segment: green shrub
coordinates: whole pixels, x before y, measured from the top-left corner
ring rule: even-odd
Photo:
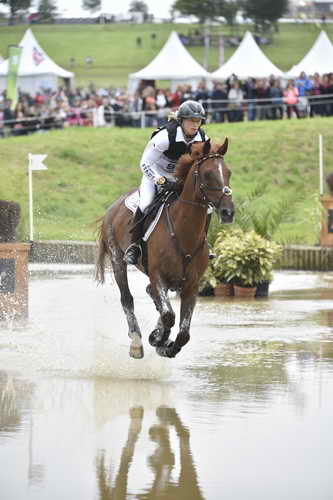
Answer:
[[[217,282],[222,281],[249,287],[254,286],[263,281],[272,280],[272,275],[273,265],[281,254],[282,248],[275,243],[267,240],[259,235],[254,231],[244,232],[240,229],[236,228],[228,232],[222,231],[218,236],[214,246],[214,250],[216,257],[210,266],[208,272],[208,276],[212,285],[215,286]]]

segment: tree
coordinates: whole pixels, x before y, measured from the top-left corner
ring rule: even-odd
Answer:
[[[205,23],[206,20],[213,19],[218,20],[219,18],[224,17],[229,25],[234,25],[236,14],[240,7],[239,0],[176,0],[171,9],[178,11],[185,16],[193,15],[199,19],[199,23]]]
[[[38,6],[39,21],[47,23],[54,22],[57,8],[56,7],[52,0],[40,0],[39,7]]]
[[[143,14],[143,18],[146,22],[148,20],[149,16],[148,7],[144,1],[138,0],[133,0],[130,5],[129,10],[130,14],[132,12],[139,12]]]
[[[133,0],[130,5],[129,10],[129,12],[142,12],[145,16],[148,15],[148,7],[144,1],[138,0]]]
[[[182,15],[187,16],[193,16],[197,17],[200,24],[204,24],[206,20],[211,19],[214,14],[215,8],[215,4],[214,0],[176,0],[172,7],[172,11],[179,11]]]
[[[253,20],[256,26],[261,26],[263,29],[267,24],[271,25],[277,22],[278,19],[287,11],[288,7],[288,0],[243,0],[242,5],[244,12],[245,16]]]
[[[31,4],[31,0],[0,0],[0,3],[4,4],[8,6],[10,11],[10,16],[9,23],[13,25],[16,15],[21,11],[25,11],[30,8]]]
[[[86,10],[88,10],[92,13],[100,9],[101,7],[101,0],[83,0],[82,3],[82,8]]]

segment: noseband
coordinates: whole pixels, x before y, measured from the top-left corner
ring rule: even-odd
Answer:
[[[208,185],[202,181],[201,172],[200,168],[203,163],[210,159],[214,159],[218,158],[223,159],[224,157],[217,153],[211,154],[205,156],[198,160],[195,166],[194,177],[194,185],[195,189],[198,181],[199,185],[199,189],[201,194],[203,198],[204,204],[212,207],[216,206],[208,197],[207,191],[221,191],[222,193],[217,205],[217,207],[220,206],[223,196],[232,196],[232,191],[230,187],[224,185],[224,180],[222,174],[222,183],[223,183],[222,187],[212,187]]]

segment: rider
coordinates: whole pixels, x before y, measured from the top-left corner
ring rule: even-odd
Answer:
[[[165,126],[158,129],[153,133],[143,153],[140,164],[143,175],[139,190],[140,196],[140,201],[132,222],[133,226],[131,233],[131,245],[126,249],[124,260],[129,264],[136,264],[141,254],[141,250],[140,241],[143,236],[143,215],[144,211],[152,202],[157,192],[158,186],[163,186],[164,189],[171,190],[175,189],[176,183],[173,175],[177,160],[185,153],[189,152],[191,144],[209,140],[204,131],[200,128],[206,117],[205,111],[202,105],[198,102],[191,100],[186,100],[178,109],[174,117]]]

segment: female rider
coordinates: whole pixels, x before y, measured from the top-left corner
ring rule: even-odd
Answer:
[[[141,254],[141,250],[140,241],[143,236],[143,215],[144,211],[152,202],[157,192],[157,187],[161,186],[170,190],[174,189],[176,184],[173,173],[178,159],[190,150],[190,145],[196,142],[200,142],[209,140],[205,133],[200,127],[206,117],[204,108],[200,103],[192,100],[188,100],[181,104],[176,114],[176,118],[169,121],[166,126],[159,129],[153,133],[143,153],[140,164],[143,175],[139,190],[140,196],[140,201],[132,222],[133,226],[131,234],[131,243],[125,252],[124,259],[128,264],[136,264]]]

